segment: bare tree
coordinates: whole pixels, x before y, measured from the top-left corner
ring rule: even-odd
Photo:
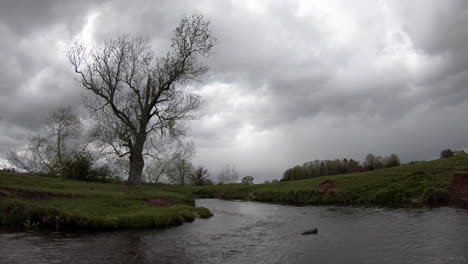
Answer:
[[[169,180],[172,182],[180,183],[180,178],[176,167],[181,160],[185,160],[189,161],[192,157],[195,151],[195,147],[192,141],[187,143],[180,141],[168,140],[162,141],[160,140],[157,142],[150,140],[153,147],[148,149],[145,153],[146,155],[146,164],[143,173],[144,177],[147,182],[154,183],[165,180]]]
[[[227,164],[226,164],[224,168],[218,173],[217,179],[218,183],[224,184],[227,183],[236,183],[238,180],[239,176],[234,164],[231,165]]]
[[[8,155],[9,160],[16,166],[31,173],[56,175],[60,174],[63,168],[64,162],[72,153],[77,151],[76,138],[80,132],[81,124],[80,120],[74,113],[70,107],[60,107],[49,114],[44,128],[35,135],[30,137],[27,151],[21,153],[10,151]]]
[[[179,146],[179,149],[174,153],[169,165],[166,171],[166,175],[170,182],[182,185],[185,185],[190,175],[193,170],[193,166],[191,160],[195,152],[194,144],[191,142],[184,145]]]
[[[197,168],[193,170],[190,174],[190,179],[193,185],[201,186],[202,185],[206,184],[209,180],[209,174],[208,169],[203,167],[204,166],[198,166]]]
[[[70,146],[66,144],[78,135],[80,129],[81,123],[79,119],[69,106],[67,107],[61,107],[52,112],[49,116],[46,121],[46,128],[48,137],[52,137],[51,141],[53,141],[56,146],[52,148],[55,153],[57,160],[58,165],[61,167],[63,166],[64,156],[68,154]]]
[[[45,137],[36,135],[37,136],[31,136],[29,139],[28,149],[24,151],[14,151],[10,150],[7,155],[9,162],[19,169],[32,173],[45,175],[50,174],[54,174],[55,171],[52,162],[52,152],[50,148],[49,149],[50,144]]]
[[[198,61],[199,56],[209,56],[212,48],[216,41],[209,29],[209,22],[199,15],[188,17],[183,17],[172,38],[172,51],[163,56],[158,58],[152,53],[149,39],[124,35],[115,40],[106,40],[102,46],[88,50],[82,45],[77,44],[69,50],[68,57],[76,72],[80,77],[82,85],[95,96],[92,104],[88,104],[92,109],[95,117],[100,116],[98,121],[109,138],[108,142],[120,157],[129,155],[129,168],[128,183],[137,184],[141,183],[144,164],[143,153],[148,136],[153,133],[157,133],[161,136],[168,135],[175,136],[184,134],[184,128],[179,121],[194,118],[193,111],[199,107],[199,95],[185,92],[181,85],[201,76],[207,72],[207,68]]]

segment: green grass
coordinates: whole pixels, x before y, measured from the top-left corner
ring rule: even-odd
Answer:
[[[186,221],[191,221],[196,217],[207,217],[212,216],[208,209],[194,207],[193,195],[206,198],[236,199],[291,204],[326,204],[404,206],[412,204],[446,204],[450,195],[447,189],[451,175],[455,172],[468,171],[468,154],[460,154],[451,158],[426,162],[422,161],[397,167],[366,172],[322,177],[295,181],[253,185],[222,185],[197,187],[193,186],[173,186],[169,185],[147,186],[129,186],[122,184],[96,183],[68,180],[30,175],[0,172],[0,225],[25,227],[39,222],[39,228],[111,230],[122,228],[138,228],[163,227],[180,224]],[[336,186],[332,193],[324,194],[318,185],[326,179],[332,180]],[[171,201],[172,205],[168,207],[158,206],[145,202],[144,199],[156,197]]]
[[[212,214],[205,208],[194,207],[194,201],[191,195],[184,193],[178,193],[164,190],[160,187],[148,186],[129,186],[121,184],[112,184],[85,182],[68,180],[30,175],[0,172],[0,225],[13,226],[21,226],[28,220],[39,224],[39,228],[78,229],[111,230],[109,229],[163,227],[180,224],[186,221],[191,221],[196,217],[208,218]],[[154,205],[146,202],[142,199],[156,197],[171,201],[172,206],[166,207]],[[42,199],[36,199],[30,196],[36,196]]]
[[[468,154],[460,154],[454,157],[438,160],[417,162],[396,167],[358,173],[329,176],[293,181],[245,186],[246,185],[224,185],[197,187],[191,187],[187,189],[199,197],[213,197],[227,199],[234,199],[293,204],[331,204],[354,205],[371,205],[400,206],[412,204],[443,204],[447,202],[449,195],[447,189],[451,175],[455,172],[468,171]],[[318,185],[326,179],[335,180],[336,187],[333,194],[324,195]]]

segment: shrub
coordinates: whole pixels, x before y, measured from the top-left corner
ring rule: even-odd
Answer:
[[[454,152],[450,149],[446,149],[446,150],[441,151],[440,156],[441,160],[443,158],[446,158],[454,156]]]
[[[245,185],[252,185],[254,180],[254,177],[250,176],[246,176],[242,178],[241,183]]]
[[[92,159],[90,155],[82,152],[78,152],[73,154],[70,158],[65,161],[62,171],[62,175],[64,178],[76,180],[86,181],[109,182],[113,180],[111,176],[111,172],[110,168],[106,165],[99,167],[93,168]]]
[[[91,181],[104,182],[118,181],[120,179],[116,179],[112,178],[112,172],[110,168],[106,165],[99,167],[92,169],[89,176],[87,180]]]
[[[92,164],[90,156],[85,153],[78,152],[73,154],[70,158],[64,161],[62,172],[62,176],[68,179],[80,180],[87,181],[91,173],[91,168]]]

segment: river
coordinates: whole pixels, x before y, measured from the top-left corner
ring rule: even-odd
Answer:
[[[191,223],[162,230],[145,230],[99,233],[69,233],[31,232],[19,233],[0,230],[0,263],[259,263],[468,263],[468,210],[446,207],[427,209],[393,209],[316,206],[298,207],[251,202],[226,201],[211,199],[199,199],[197,205],[209,208],[215,215],[209,219],[198,219]],[[300,235],[304,230],[318,227],[318,235]]]

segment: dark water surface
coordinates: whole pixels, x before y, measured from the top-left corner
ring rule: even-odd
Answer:
[[[468,263],[468,210],[445,207],[432,209],[385,209],[311,206],[307,207],[297,207],[249,202],[241,202],[203,199],[197,201],[197,205],[207,207],[214,213],[214,217],[206,220],[200,218],[194,222],[163,230],[147,230],[104,233],[70,234],[57,234],[41,232],[19,233],[0,231],[0,263],[7,263]],[[303,231],[316,227],[320,230],[317,235],[300,235]]]

